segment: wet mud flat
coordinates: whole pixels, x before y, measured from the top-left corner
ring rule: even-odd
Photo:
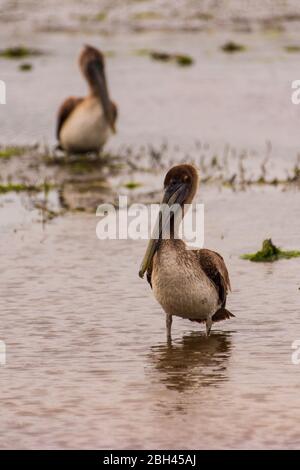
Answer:
[[[115,154],[104,152],[97,154],[68,155],[54,148],[43,148],[38,146],[26,147],[0,147],[0,194],[26,192],[32,196],[44,194],[44,210],[51,217],[69,210],[95,212],[98,204],[109,203],[118,207],[119,195],[127,195],[129,205],[136,202],[143,204],[158,203],[161,197],[161,187],[158,183],[169,168],[176,163],[190,162],[199,169],[201,184],[216,186],[220,189],[227,188],[235,192],[243,191],[250,187],[260,187],[269,186],[278,187],[280,191],[292,188],[300,190],[300,163],[299,156],[289,170],[274,172],[273,160],[267,152],[259,162],[259,156],[253,163],[253,156],[246,153],[238,154],[227,146],[222,155],[209,157],[209,150],[196,142],[193,150],[188,157],[174,159],[175,149],[164,143],[157,147],[149,145],[138,148],[124,147]],[[51,205],[51,201],[48,197],[49,191],[56,192],[59,205],[56,213]]]

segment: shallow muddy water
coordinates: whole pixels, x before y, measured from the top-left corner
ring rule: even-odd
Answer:
[[[119,448],[223,448],[300,447],[299,408],[300,367],[291,363],[292,342],[300,337],[299,296],[299,260],[282,261],[274,264],[256,264],[238,259],[242,253],[254,251],[265,237],[272,236],[274,241],[285,248],[299,248],[299,192],[271,190],[250,191],[236,195],[228,190],[219,192],[214,189],[202,188],[200,200],[206,203],[205,233],[207,246],[223,253],[229,268],[233,289],[228,305],[237,318],[216,325],[210,338],[206,338],[202,327],[181,319],[174,319],[172,346],[166,343],[164,314],[154,299],[147,283],[139,278],[137,272],[146,242],[120,241],[98,241],[95,234],[97,219],[90,215],[71,215],[55,219],[44,228],[36,220],[36,213],[27,212],[11,195],[6,205],[16,215],[7,222],[1,221],[1,255],[2,275],[0,289],[0,338],[7,343],[7,365],[0,367],[1,407],[1,448]]]
[[[96,237],[97,217],[83,213],[67,214],[44,224],[29,195],[6,194],[0,196],[0,256],[2,272],[0,286],[0,341],[6,342],[6,365],[0,365],[0,448],[300,448],[300,365],[292,365],[292,343],[300,338],[300,259],[261,264],[241,260],[240,255],[257,251],[267,236],[284,249],[300,249],[300,191],[290,188],[260,186],[237,192],[207,184],[200,187],[199,201],[205,203],[205,246],[220,252],[228,264],[233,290],[228,299],[228,308],[236,315],[235,319],[215,325],[211,337],[206,339],[203,327],[181,319],[173,320],[173,344],[166,342],[164,313],[156,302],[146,281],[138,278],[138,268],[146,246],[144,241],[99,241]],[[294,167],[299,149],[299,108],[291,103],[291,82],[299,78],[299,54],[288,54],[284,48],[288,45],[300,45],[295,20],[284,30],[254,28],[251,33],[239,32],[220,23],[224,4],[234,7],[234,15],[242,14],[237,1],[210,2],[215,5],[213,25],[202,32],[187,33],[172,16],[172,32],[151,27],[135,33],[124,19],[124,9],[112,9],[111,28],[101,35],[94,23],[78,21],[80,14],[96,14],[98,7],[112,2],[55,2],[55,11],[40,2],[10,2],[0,0],[0,48],[21,44],[42,49],[44,55],[19,61],[0,59],[0,78],[7,84],[7,104],[0,107],[1,128],[0,145],[44,144],[52,146],[55,142],[55,115],[60,102],[68,95],[83,95],[86,89],[75,62],[81,44],[90,43],[107,51],[107,70],[111,94],[119,106],[118,134],[109,142],[107,149],[117,152],[122,146],[137,147],[168,143],[172,161],[201,157],[208,166],[213,156],[222,157],[229,146],[234,168],[228,176],[238,172],[240,157],[247,156],[247,176],[260,177],[262,161],[267,160],[266,178],[285,178]],[[174,65],[155,62],[135,52],[143,48],[190,54],[195,60],[193,67],[179,68]],[[164,175],[162,171],[154,176],[144,172],[139,178],[146,190],[161,188]],[[11,159],[1,166],[1,179],[14,182],[19,161]],[[230,39],[247,46],[241,54],[225,55],[219,48]],[[267,6],[247,13],[250,19],[277,15]],[[295,2],[289,0],[279,13],[296,12]],[[133,8],[147,8],[141,4],[162,5],[166,2],[129,2]],[[22,72],[17,68],[21,62],[32,62],[32,72]],[[54,192],[50,201],[57,207],[57,196]],[[196,2],[182,0],[189,5]]]

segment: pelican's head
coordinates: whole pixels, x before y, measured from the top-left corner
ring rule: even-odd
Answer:
[[[182,218],[184,205],[192,202],[198,188],[199,178],[198,173],[195,167],[189,164],[183,164],[172,167],[165,176],[164,185],[164,194],[159,214],[154,231],[154,235],[150,240],[139,271],[139,275],[141,278],[150,266],[154,255],[157,249],[159,240],[164,232],[165,228],[169,229],[168,233],[170,233],[170,229],[174,231],[175,221],[180,222]]]
[[[165,177],[164,184],[164,194],[163,203],[172,204],[179,204],[181,207],[185,204],[190,204],[193,200],[198,188],[199,180],[198,172],[196,168],[189,164],[181,164],[173,167],[169,170]]]
[[[104,73],[105,66],[104,57],[101,51],[89,45],[85,45],[81,51],[79,57],[79,65],[82,72],[87,79],[88,79],[94,74],[96,69],[99,73]]]
[[[85,45],[79,56],[79,65],[82,72],[89,84],[92,93],[100,98],[106,120],[114,133],[115,133],[115,111],[109,96],[105,73],[105,62],[103,53],[99,50],[89,45]]]

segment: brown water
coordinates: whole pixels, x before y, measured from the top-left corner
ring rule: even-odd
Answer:
[[[2,270],[0,288],[0,339],[7,344],[7,364],[0,367],[1,411],[0,448],[300,448],[300,367],[291,363],[292,342],[300,338],[300,259],[267,264],[254,264],[240,259],[241,254],[256,251],[267,236],[284,249],[300,248],[300,191],[262,188],[236,193],[207,186],[201,188],[200,200],[205,202],[205,245],[222,253],[229,268],[233,290],[227,305],[237,318],[216,325],[210,338],[206,338],[202,327],[181,319],[174,319],[172,345],[166,342],[164,315],[146,282],[139,279],[138,270],[146,242],[97,240],[95,232],[98,220],[94,215],[76,214],[57,218],[43,226],[30,198],[11,194],[0,197],[0,257]],[[112,26],[106,35],[98,34],[95,25],[79,23],[76,14],[97,13],[99,7],[112,2],[56,2],[52,10],[43,2],[11,2],[0,0],[1,47],[23,44],[40,48],[48,54],[27,60],[33,64],[32,72],[20,73],[17,62],[0,59],[0,79],[7,83],[7,106],[1,106],[1,144],[54,143],[55,113],[60,102],[69,94],[84,94],[86,89],[74,61],[82,44],[88,42],[114,53],[107,58],[110,89],[120,108],[117,136],[107,146],[160,144],[164,140],[180,148],[173,159],[189,158],[197,140],[203,144],[196,157],[219,155],[229,143],[235,155],[247,153],[251,161],[250,172],[258,173],[267,147],[269,151],[268,176],[282,176],[293,167],[299,148],[299,107],[291,104],[291,82],[299,77],[299,55],[284,52],[284,46],[300,43],[297,27],[279,31],[256,30],[249,34],[233,31],[218,22],[229,4],[234,10],[233,15],[247,15],[236,0],[214,2],[215,26],[201,33],[176,32],[177,17],[172,15],[173,32],[151,30],[136,34],[124,26],[124,9],[112,9]],[[190,53],[197,61],[193,67],[182,69],[169,64],[155,63],[134,52],[144,48]],[[230,39],[246,45],[248,51],[232,56],[224,55],[219,47]],[[265,8],[248,10],[248,17],[277,15],[266,1]],[[144,8],[143,4],[164,2],[129,2],[133,8]],[[154,186],[161,187],[163,174],[159,175]],[[288,4],[294,10],[295,0],[288,0]]]
[[[226,191],[203,188],[200,199],[206,202],[206,246],[219,251],[224,255],[230,271],[233,290],[227,306],[236,314],[236,319],[216,325],[211,337],[207,339],[202,328],[188,321],[174,319],[172,346],[166,343],[164,316],[147,283],[139,279],[137,273],[145,242],[121,241],[99,241],[95,234],[97,217],[85,215],[67,216],[53,220],[44,230],[36,220],[37,213],[25,211],[11,195],[5,207],[15,216],[1,221],[1,255],[2,275],[0,289],[0,338],[7,343],[7,365],[0,367],[1,407],[1,448],[152,448],[223,448],[300,447],[300,367],[291,363],[292,341],[300,339],[299,292],[299,260],[282,261],[274,264],[256,264],[238,259],[240,254],[254,250],[264,237],[271,235],[277,243],[287,248],[299,247],[300,214],[299,192],[271,190],[252,191],[236,194]]]

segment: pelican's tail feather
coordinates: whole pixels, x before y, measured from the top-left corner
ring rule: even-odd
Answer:
[[[235,317],[235,315],[233,314],[225,308],[221,308],[213,315],[212,320],[213,322],[217,322],[232,318],[233,317]]]

